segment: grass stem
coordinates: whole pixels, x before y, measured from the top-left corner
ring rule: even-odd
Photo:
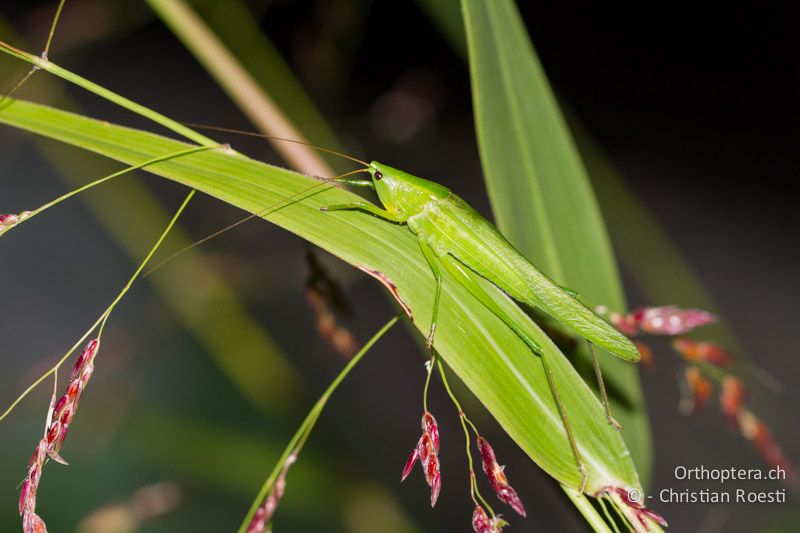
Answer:
[[[32,391],[41,383],[56,371],[70,356],[76,349],[82,345],[92,332],[100,326],[102,330],[111,312],[126,294],[171,230],[189,202],[197,191],[191,190],[187,195],[171,220],[149,252],[117,296],[95,322],[67,352],[59,359],[57,363],[41,376],[22,393],[16,399],[0,416],[0,422]]]
[[[386,323],[359,351],[347,364],[331,383],[312,408],[294,435],[289,442],[270,475],[265,481],[253,502],[239,529],[239,533],[245,533],[260,505],[268,495],[290,455],[298,453],[305,443],[327,402],[342,381],[374,345],[399,320],[399,316],[395,316]]]

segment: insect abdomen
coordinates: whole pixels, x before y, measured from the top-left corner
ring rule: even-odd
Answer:
[[[426,232],[437,234],[428,236],[436,241],[441,248],[496,285],[516,300],[539,309],[573,329],[579,335],[623,359],[636,362],[640,356],[634,344],[624,335],[540,271],[507,241],[494,226],[458,197],[452,196],[427,210]]]

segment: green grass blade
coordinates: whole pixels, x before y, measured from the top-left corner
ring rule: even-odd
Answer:
[[[605,304],[614,309],[624,309],[625,303],[618,272],[600,211],[578,152],[516,8],[510,0],[463,0],[463,7],[467,37],[477,133],[485,178],[497,223],[502,232],[535,264],[558,282],[575,290],[590,304]],[[614,414],[624,427],[623,432],[640,471],[647,480],[651,463],[650,434],[635,366],[608,356],[601,361],[609,382],[620,394],[612,396]],[[625,402],[614,401],[621,394]]]
[[[469,47],[477,136],[489,192],[499,226],[509,240],[559,283],[569,283],[587,299],[617,308],[623,306],[621,286],[605,228],[580,158],[515,7],[509,0],[489,2],[465,0],[464,9]],[[603,291],[597,280],[603,280],[606,287]]]
[[[578,476],[574,465],[568,458],[569,448],[540,362],[511,330],[460,287],[450,282],[443,290],[437,340],[442,356],[518,444],[548,473],[566,485],[577,486]],[[350,264],[382,272],[396,284],[399,295],[413,310],[416,327],[426,333],[429,326],[434,280],[413,236],[406,228],[387,223],[360,213],[323,213],[319,207],[356,200],[356,195],[333,187],[315,192],[267,217],[270,221],[331,252]],[[230,151],[217,150],[197,153],[148,167],[149,171],[197,189],[250,212],[256,212],[320,183],[300,174],[264,164]],[[187,147],[182,143],[143,131],[126,128],[24,101],[13,101],[0,111],[0,121],[131,164]],[[555,351],[555,366],[571,411],[574,433],[587,461],[590,492],[608,485],[638,487],[638,482],[620,436],[611,430],[601,415],[601,406],[567,360]]]

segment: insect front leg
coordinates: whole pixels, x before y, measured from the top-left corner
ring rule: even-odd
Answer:
[[[368,202],[362,201],[354,202],[342,204],[337,204],[320,208],[321,211],[357,210],[365,212],[377,217],[391,222],[400,224],[405,223],[406,219],[403,215],[390,212],[390,211],[380,208]]]
[[[491,311],[518,335],[534,353],[540,357],[551,392],[561,418],[581,480],[578,493],[583,493],[588,482],[588,476],[584,462],[573,433],[572,428],[549,362],[549,357],[539,344],[522,330],[513,319],[506,314],[497,303],[475,279],[476,273],[451,255],[441,257],[441,262],[450,274],[490,311]]]
[[[420,247],[435,277],[436,285],[434,299],[434,304],[429,333],[427,339],[427,348],[432,349],[434,342],[434,338],[438,316],[438,311],[442,285],[443,279],[440,266],[440,260],[435,253],[424,239],[420,237],[418,241]]]

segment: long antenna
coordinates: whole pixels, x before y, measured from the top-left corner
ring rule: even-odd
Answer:
[[[293,202],[298,201],[298,197],[322,186],[351,175],[369,172],[366,168],[352,171],[326,179],[317,184],[274,203],[262,210],[252,214],[217,231],[177,251],[148,270],[142,276],[147,277],[156,270],[188,251],[230,230],[255,218],[260,218],[266,216],[292,204]]]
[[[327,148],[318,146],[304,141],[262,134],[250,131],[221,127],[210,125],[187,122],[184,125],[195,128],[230,133],[240,135],[272,140],[276,140],[298,144],[310,147],[320,151],[328,153],[356,162],[365,166],[369,167],[368,163],[364,161],[343,153]]]

